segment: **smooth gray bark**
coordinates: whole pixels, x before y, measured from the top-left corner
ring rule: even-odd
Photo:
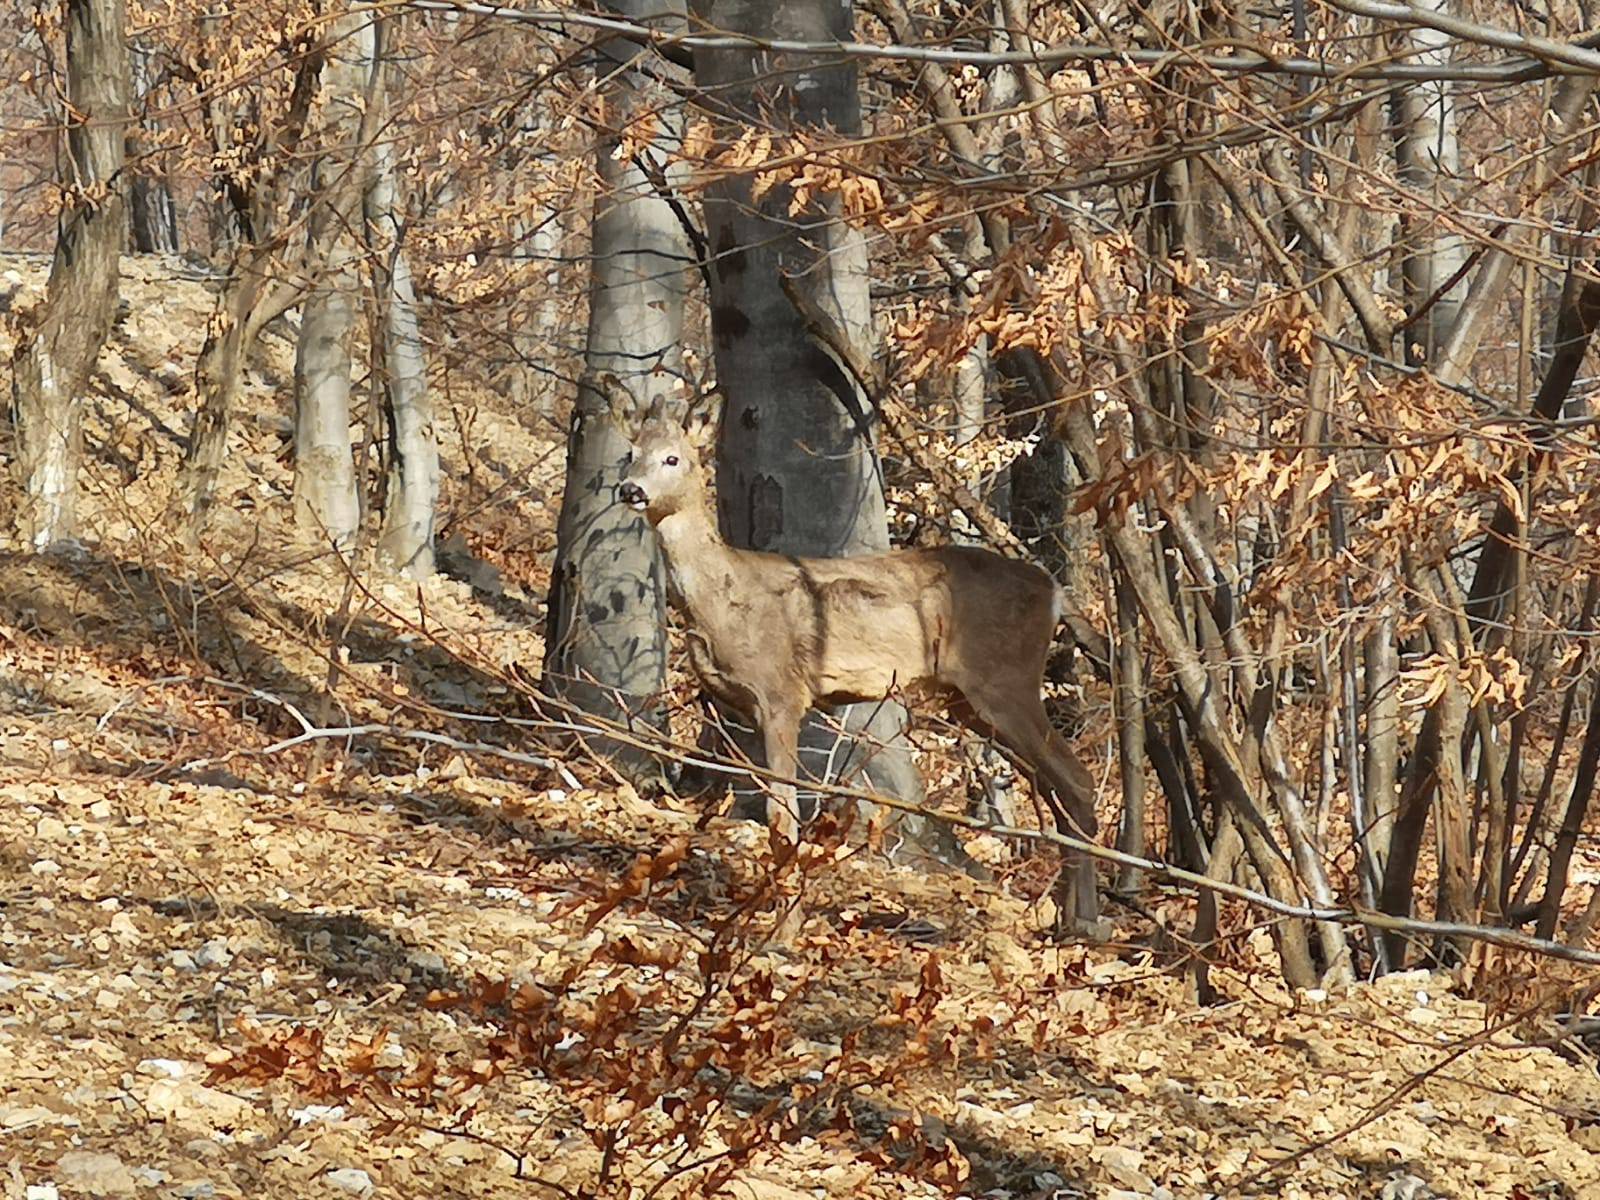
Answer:
[[[352,544],[361,520],[350,435],[351,339],[354,310],[355,275],[346,262],[325,276],[304,302],[295,362],[294,505],[296,524],[304,535],[320,543],[344,549]]]
[[[1371,826],[1365,833],[1373,861],[1380,876],[1387,865],[1399,798],[1397,790],[1400,738],[1400,665],[1397,628],[1396,591],[1392,577],[1385,571],[1376,620],[1364,646],[1364,704],[1366,723],[1363,745],[1363,790]]]
[[[440,475],[439,452],[412,274],[403,244],[403,226],[399,217],[398,180],[393,143],[385,141],[374,147],[371,184],[365,198],[367,228],[381,317],[381,351],[387,437],[384,511],[378,546],[380,559],[410,578],[424,579],[435,570],[434,540]]]
[[[681,222],[657,188],[658,181],[681,182],[680,169],[667,164],[683,133],[681,111],[665,105],[666,92],[632,65],[645,51],[617,39],[602,46],[600,87],[611,122],[595,146],[600,181],[592,228],[592,267],[586,360],[568,436],[566,475],[550,601],[544,676],[546,691],[588,713],[623,724],[661,724],[657,697],[666,679],[665,586],[657,540],[642,518],[617,500],[616,491],[630,456],[629,441],[614,415],[618,405],[644,412],[656,395],[677,401],[684,372],[681,345],[683,312],[693,261]],[[602,736],[588,745],[638,781],[660,771],[654,757]],[[682,6],[659,0],[620,0],[609,7],[636,20],[656,15],[667,28],[683,28]],[[649,114],[654,130],[643,145],[629,137],[639,156],[617,155],[629,122]]]
[[[15,435],[14,461],[24,495],[17,521],[20,534],[40,551],[74,536],[77,480],[82,448],[82,393],[116,315],[120,257],[127,228],[120,176],[124,163],[130,80],[124,0],[70,0],[66,7],[67,136],[71,176],[67,204],[61,216],[45,299],[31,329],[19,339],[12,366],[12,419]]]
[[[1398,175],[1403,184],[1424,197],[1439,211],[1450,211],[1461,164],[1453,84],[1430,80],[1396,90],[1394,102]],[[1431,362],[1447,331],[1454,325],[1466,292],[1466,278],[1453,279],[1467,262],[1468,247],[1460,234],[1438,230],[1439,218],[1424,208],[1402,220],[1407,253],[1401,265],[1409,309],[1414,310],[1425,304],[1430,306],[1418,322],[1407,331],[1407,342],[1420,348],[1419,362]],[[1442,32],[1418,26],[1400,35],[1412,52],[1407,61],[1441,66],[1450,62],[1452,39]],[[1447,14],[1452,0],[1416,0],[1417,9]]]
[[[751,173],[728,176],[708,187],[703,204],[712,259],[712,326],[719,383],[726,398],[719,434],[716,478],[720,521],[726,538],[736,546],[807,556],[837,556],[881,551],[889,545],[878,456],[875,413],[855,381],[811,338],[782,288],[781,276],[789,275],[865,347],[873,338],[864,240],[833,212],[816,205],[791,216],[791,190],[780,184],[753,204]],[[851,63],[739,50],[695,51],[695,80],[715,96],[719,112],[737,114],[745,126],[829,129],[848,135],[861,129],[856,69]],[[841,737],[814,715],[802,732],[801,761],[806,770],[826,780],[843,779],[864,768],[872,788],[909,799],[921,796],[921,784],[900,739],[906,721],[903,707],[889,703],[849,706],[834,714],[855,737]],[[695,14],[714,27],[765,37],[825,40],[851,37],[851,6],[832,0],[699,0]]]
[[[530,303],[521,324],[510,337],[513,356],[507,375],[506,390],[522,421],[530,426],[551,418],[556,389],[542,381],[538,366],[559,333],[562,313],[561,274],[555,261],[565,234],[562,212],[540,206],[529,217],[519,217],[514,223],[512,257],[526,264]]]
[[[350,439],[351,339],[356,290],[353,238],[338,214],[352,207],[348,198],[362,189],[364,165],[356,146],[363,110],[374,97],[375,29],[371,16],[345,16],[336,25],[323,74],[324,104],[321,128],[322,153],[313,172],[312,193],[347,198],[342,202],[318,204],[309,215],[305,260],[315,273],[303,306],[295,369],[295,444],[294,505],[297,525],[308,538],[343,549],[352,544],[360,524],[360,505]]]

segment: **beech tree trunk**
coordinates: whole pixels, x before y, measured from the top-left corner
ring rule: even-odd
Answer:
[[[553,419],[553,402],[557,391],[539,369],[560,327],[562,302],[560,273],[554,262],[565,234],[562,212],[538,207],[529,218],[520,217],[513,223],[513,258],[535,265],[529,272],[531,290],[529,311],[523,315],[523,323],[510,337],[512,356],[506,379],[506,391],[524,425],[543,427],[545,421]],[[529,408],[538,399],[537,409]]]
[[[350,436],[351,339],[355,301],[355,275],[349,268],[348,252],[341,252],[341,262],[322,279],[303,304],[295,364],[294,505],[296,524],[304,535],[321,544],[346,550],[354,540],[361,518]]]
[[[1427,80],[1395,90],[1396,154],[1399,179],[1440,211],[1449,212],[1461,163],[1453,84]],[[1407,252],[1401,266],[1409,310],[1428,309],[1406,334],[1408,346],[1416,346],[1422,353],[1409,355],[1416,361],[1431,362],[1447,331],[1453,326],[1466,292],[1466,280],[1454,278],[1466,262],[1468,249],[1461,235],[1439,229],[1439,217],[1423,207],[1401,218]],[[1442,66],[1451,60],[1451,36],[1419,25],[1403,33],[1410,62]],[[1416,8],[1449,16],[1450,0],[1415,0]]]
[[[1367,801],[1371,826],[1366,835],[1376,870],[1381,878],[1389,857],[1398,800],[1397,788],[1400,736],[1400,663],[1397,639],[1396,589],[1388,572],[1382,576],[1381,598],[1372,630],[1365,640],[1363,691],[1366,724],[1363,742],[1363,793]]]
[[[353,543],[360,524],[360,504],[350,438],[351,336],[356,304],[355,242],[341,215],[354,207],[353,198],[364,190],[366,165],[357,140],[364,110],[377,99],[375,18],[364,14],[342,18],[334,27],[324,70],[322,119],[319,130],[322,151],[312,172],[312,194],[323,200],[310,211],[307,224],[306,260],[315,280],[305,296],[295,369],[295,446],[294,505],[297,525],[306,538],[344,550]]]
[[[657,184],[680,180],[680,168],[667,165],[682,136],[681,111],[666,103],[665,90],[628,64],[646,52],[619,39],[602,46],[602,93],[609,122],[595,147],[599,182],[592,231],[590,310],[586,357],[568,437],[566,475],[550,601],[544,681],[548,693],[609,722],[658,726],[662,719],[657,700],[666,678],[664,575],[656,538],[640,516],[617,501],[616,490],[630,457],[629,439],[612,414],[625,393],[642,412],[656,395],[680,400],[684,369],[681,345],[683,310],[693,263],[684,229]],[[662,770],[654,756],[601,736],[588,743],[638,782]],[[654,15],[665,28],[684,29],[681,4],[672,9],[660,0],[620,0],[609,7],[635,20]],[[651,121],[649,137],[630,127],[637,120]],[[625,136],[637,155],[617,157]]]
[[[122,181],[130,82],[125,0],[70,0],[66,6],[67,134],[71,176],[44,301],[29,332],[20,338],[12,366],[12,418],[16,441],[14,460],[24,495],[18,518],[19,531],[34,549],[44,550],[73,536],[81,441],[82,392],[113,323],[118,302],[120,256],[127,228]]]
[[[384,515],[378,541],[379,558],[410,578],[424,579],[435,571],[434,540],[440,472],[438,448],[412,274],[403,243],[404,226],[399,216],[398,178],[392,142],[375,146],[372,181],[366,196],[366,220],[380,307],[387,441]]]
[[[881,552],[889,543],[873,410],[854,380],[810,337],[782,287],[783,274],[811,293],[863,347],[873,341],[865,247],[862,237],[820,204],[791,217],[791,190],[780,185],[753,203],[751,173],[720,179],[705,194],[706,231],[711,253],[712,327],[718,378],[726,399],[718,440],[717,487],[720,522],[732,545],[813,557]],[[695,51],[695,80],[752,127],[826,128],[845,134],[860,132],[860,111],[854,64],[721,48]],[[841,736],[814,714],[803,729],[800,756],[804,769],[825,780],[844,779],[864,768],[872,789],[904,798],[920,798],[922,787],[901,740],[906,718],[902,707],[887,703],[848,706],[833,715],[852,736]],[[699,0],[694,12],[712,27],[756,36],[813,40],[849,39],[851,6],[831,0]]]

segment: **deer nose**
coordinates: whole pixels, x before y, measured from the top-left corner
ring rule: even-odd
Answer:
[[[618,491],[619,499],[631,508],[642,509],[648,501],[645,493],[637,484],[627,480],[621,484]]]

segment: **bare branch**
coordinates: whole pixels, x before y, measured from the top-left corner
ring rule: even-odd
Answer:
[[[1382,61],[1339,63],[1294,56],[1277,57],[1264,54],[1208,54],[1191,47],[1163,50],[1090,43],[1066,43],[1020,51],[988,52],[916,45],[767,39],[735,34],[668,34],[628,21],[572,12],[518,9],[466,0],[396,0],[395,4],[372,5],[466,14],[546,26],[573,26],[597,29],[660,49],[671,61],[680,61],[675,52],[702,49],[757,49],[771,52],[978,66],[1049,66],[1104,61],[1118,62],[1162,68],[1187,67],[1227,74],[1279,74],[1332,80],[1443,81],[1516,84],[1558,73],[1600,73],[1600,55],[1580,47],[1549,43],[1558,50],[1534,52],[1534,45],[1547,39],[1523,39],[1529,54],[1483,65],[1454,64],[1426,65]],[[1464,38],[1497,46],[1518,36],[1502,30],[1463,22]]]
[[[1343,244],[1335,231],[1316,210],[1308,196],[1301,192],[1290,176],[1287,166],[1275,148],[1269,146],[1262,157],[1267,172],[1279,197],[1290,217],[1312,245],[1317,255],[1328,267],[1350,303],[1372,349],[1386,351],[1393,338],[1394,324],[1383,312],[1368,284],[1357,272],[1360,262]]]
[[[1392,21],[1433,29],[1465,41],[1512,51],[1549,64],[1574,69],[1575,73],[1600,73],[1600,54],[1582,45],[1564,43],[1540,36],[1524,34],[1466,19],[1444,12],[1422,8],[1410,3],[1387,0],[1330,0],[1333,6],[1352,15]]]

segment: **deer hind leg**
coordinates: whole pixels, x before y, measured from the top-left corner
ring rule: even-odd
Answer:
[[[1093,778],[1062,738],[1053,730],[1037,693],[1010,694],[979,686],[964,694],[973,712],[1019,757],[1035,770],[1036,780],[1047,794],[1058,833],[1079,838],[1092,838],[1098,828],[1094,808],[1095,788]],[[1089,926],[1098,919],[1098,900],[1093,860],[1082,854],[1068,851],[1057,893],[1058,919],[1063,929]]]

